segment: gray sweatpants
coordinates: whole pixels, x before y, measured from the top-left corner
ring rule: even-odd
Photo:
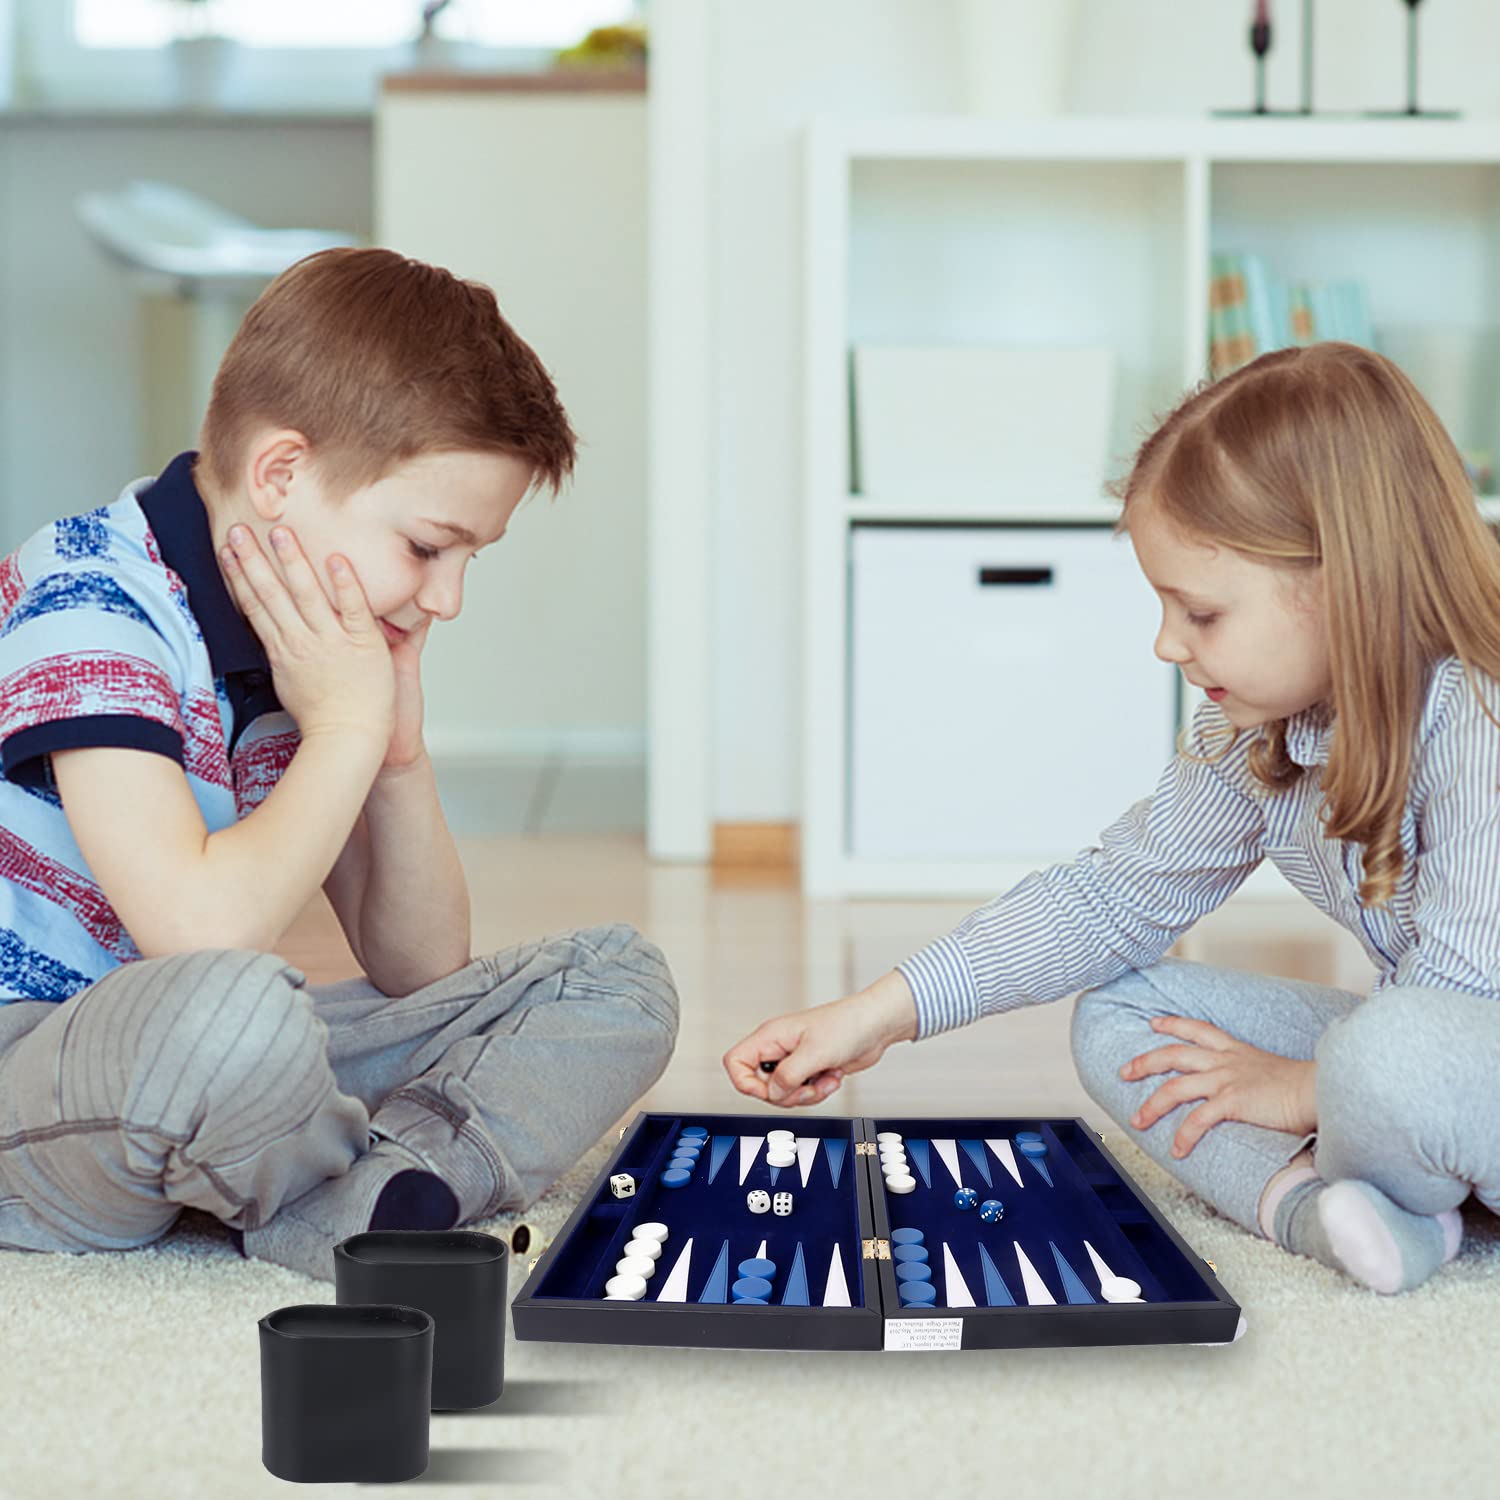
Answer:
[[[0,1248],[75,1251],[143,1247],[164,1235],[185,1205],[200,1209],[241,1230],[259,1229],[286,1203],[347,1168],[369,1147],[369,1128],[414,1145],[456,1193],[462,1223],[533,1203],[658,1079],[675,1044],[679,1016],[675,988],[660,951],[627,924],[574,932],[475,959],[462,970],[402,998],[388,998],[363,977],[318,987],[274,954],[212,949],[126,964],[60,1004],[23,1001],[0,1006]]]
[[[1325,1180],[1367,1180],[1410,1213],[1434,1214],[1459,1206],[1472,1192],[1492,1213],[1500,1210],[1500,1000],[1432,988],[1392,987],[1368,998],[1341,989],[1168,958],[1078,996],[1071,1031],[1074,1061],[1085,1088],[1131,1140],[1193,1192],[1253,1233],[1260,1234],[1257,1207],[1268,1180],[1307,1144],[1315,1143],[1314,1166]],[[1200,1099],[1179,1104],[1142,1132],[1127,1122],[1175,1070],[1125,1082],[1118,1070],[1129,1059],[1164,1046],[1192,1045],[1150,1029],[1153,1016],[1196,1017],[1257,1048],[1299,1060],[1316,1060],[1317,1131],[1305,1137],[1233,1120],[1219,1121],[1182,1160],[1169,1155],[1176,1132]]]

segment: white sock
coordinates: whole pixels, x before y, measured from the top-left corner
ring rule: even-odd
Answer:
[[[1371,1183],[1348,1179],[1327,1185],[1313,1173],[1311,1181],[1299,1170],[1295,1183],[1284,1183],[1273,1217],[1274,1239],[1285,1248],[1339,1270],[1379,1293],[1392,1294],[1421,1285],[1439,1266],[1454,1257],[1461,1241],[1461,1216],[1456,1208],[1435,1216],[1407,1213]]]

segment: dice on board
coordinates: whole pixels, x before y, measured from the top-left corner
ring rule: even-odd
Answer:
[[[771,1197],[765,1190],[752,1190],[747,1196],[747,1205],[750,1211],[755,1214],[762,1214],[768,1212],[771,1207]]]
[[[616,1200],[635,1196],[636,1188],[635,1180],[630,1174],[620,1173],[611,1176],[609,1180],[612,1193]]]
[[[777,1192],[774,1197],[774,1211],[777,1216],[788,1216],[792,1213],[793,1197],[790,1192]]]
[[[973,1209],[979,1202],[977,1193],[972,1188],[962,1187],[954,1194],[954,1205],[961,1210]]]

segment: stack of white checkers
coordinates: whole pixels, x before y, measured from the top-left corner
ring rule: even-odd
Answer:
[[[796,1138],[795,1133],[787,1128],[768,1131],[766,1139],[767,1151],[766,1161],[768,1166],[774,1168],[784,1168],[793,1166],[797,1161]]]
[[[648,1282],[654,1273],[669,1232],[666,1224],[654,1222],[638,1225],[616,1264],[616,1274],[605,1283],[605,1300],[639,1300],[644,1296]]]
[[[890,1193],[903,1194],[911,1192],[916,1188],[916,1180],[910,1169],[902,1135],[896,1132],[878,1132],[877,1141],[886,1189]]]

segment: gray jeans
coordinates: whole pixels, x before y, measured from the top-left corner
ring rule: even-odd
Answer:
[[[1335,988],[1168,958],[1078,996],[1070,1032],[1075,1063],[1085,1088],[1131,1140],[1193,1192],[1253,1233],[1260,1234],[1257,1207],[1268,1180],[1309,1142],[1315,1142],[1314,1164],[1322,1178],[1367,1180],[1409,1212],[1433,1214],[1461,1205],[1471,1192],[1492,1212],[1500,1212],[1500,1118],[1496,1081],[1500,1076],[1500,1000],[1439,989],[1394,986],[1368,998]],[[1179,1104],[1142,1132],[1128,1123],[1133,1114],[1175,1071],[1126,1082],[1117,1071],[1129,1059],[1166,1045],[1191,1045],[1150,1028],[1151,1018],[1165,1014],[1203,1019],[1256,1048],[1299,1060],[1316,1060],[1317,1130],[1306,1137],[1233,1120],[1219,1121],[1182,1160],[1169,1155],[1174,1136],[1199,1099]]]
[[[159,1239],[188,1205],[245,1230],[261,1227],[283,1204],[345,1170],[369,1147],[369,1129],[414,1144],[459,1198],[462,1223],[533,1203],[660,1077],[675,1044],[679,1014],[675,988],[661,952],[627,924],[573,932],[475,959],[462,970],[402,998],[388,998],[363,977],[319,987],[273,954],[211,949],[125,964],[62,1003],[18,1002],[0,1006],[0,1248],[73,1251],[138,1248]]]

